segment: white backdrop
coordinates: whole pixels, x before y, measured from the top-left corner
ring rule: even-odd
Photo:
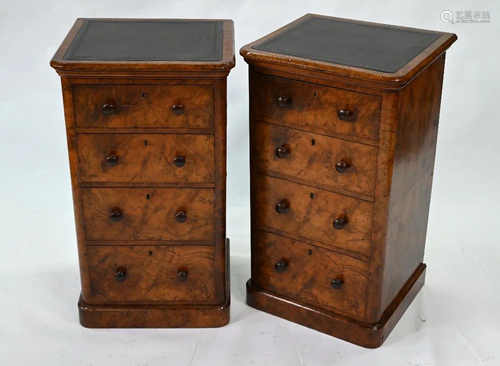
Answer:
[[[0,0],[0,365],[235,365],[420,365],[500,365],[500,227],[499,223],[500,149],[498,144],[500,107],[499,76],[500,3],[496,1],[396,1],[372,2],[367,0],[294,2],[284,1],[147,0],[15,1]],[[226,328],[204,330],[87,330],[78,324],[76,301],[80,290],[68,163],[59,76],[49,67],[49,60],[77,17],[231,18],[235,21],[236,49],[303,15],[307,12],[457,33],[459,38],[447,54],[440,127],[426,254],[428,267],[427,283],[385,344],[378,350],[366,350],[250,308],[244,303],[245,283],[249,276],[249,203],[247,66],[240,56],[228,80],[228,210],[227,232],[232,241],[232,321]],[[459,11],[490,11],[491,24],[454,24],[440,20],[442,10]]]

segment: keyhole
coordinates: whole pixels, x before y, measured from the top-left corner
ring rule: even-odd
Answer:
[[[148,201],[150,198],[150,194],[147,194],[146,197]]]
[[[149,251],[149,256],[152,256],[153,255],[153,251]]]
[[[142,98],[145,98],[146,97],[146,93],[144,92],[142,92]]]
[[[312,255],[312,251],[310,248],[308,251],[309,256],[310,255]]]
[[[146,147],[148,145],[148,141],[146,140],[144,140],[144,146]]]
[[[315,139],[312,139],[311,142],[312,145],[315,146]]]
[[[313,94],[315,99],[316,97],[317,99],[317,93],[315,90]]]
[[[310,194],[310,198],[313,199],[314,197],[314,193],[311,192]]]

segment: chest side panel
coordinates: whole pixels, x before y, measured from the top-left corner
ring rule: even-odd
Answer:
[[[389,204],[384,273],[381,297],[382,302],[381,308],[385,309],[394,298],[405,283],[417,269],[423,260],[431,193],[437,138],[444,66],[445,59],[444,54],[399,93],[399,118],[397,128],[394,155],[394,164]]]

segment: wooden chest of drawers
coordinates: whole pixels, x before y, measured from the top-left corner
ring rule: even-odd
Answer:
[[[226,78],[234,63],[233,22],[228,20],[128,20],[78,19],[50,64],[61,75],[73,191],[82,288],[79,308],[81,324],[87,327],[213,327],[225,325],[229,320],[230,291],[228,262],[229,245],[225,232],[226,148]]]
[[[363,346],[372,348],[381,345],[423,285],[426,267],[423,258],[435,156],[445,52],[456,39],[456,35],[311,15],[307,15],[240,50],[250,68],[251,246],[251,278],[247,284],[247,303],[253,307]]]

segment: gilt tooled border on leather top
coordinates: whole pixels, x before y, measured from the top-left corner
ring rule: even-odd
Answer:
[[[423,30],[415,30],[388,25],[373,24],[340,19],[332,19],[320,17],[311,17],[267,40],[262,43],[251,47],[257,50],[278,54],[292,56],[312,60],[388,73],[395,73],[407,64],[442,36],[442,33]],[[353,32],[364,31],[375,35],[378,31],[379,35],[396,37],[393,40],[392,53],[397,53],[400,47],[400,53],[392,56],[385,52],[386,59],[380,59],[381,52],[370,59],[370,55],[366,54],[364,59],[359,55],[360,49],[356,50],[359,56],[345,57],[342,52],[348,52],[349,47],[354,49],[356,45],[348,43],[350,34],[345,33],[345,38],[338,37],[338,45],[343,47],[333,50],[327,50],[329,55],[325,55],[325,48],[308,53],[304,52],[308,45],[300,45],[294,37],[301,32],[314,31],[314,27],[321,22],[320,26],[336,25]],[[387,40],[380,40],[380,46],[391,47]],[[413,44],[405,43],[404,36],[410,37]],[[331,35],[321,33],[322,38]],[[316,41],[312,37],[311,42]],[[379,57],[378,63],[375,57]]]
[[[85,20],[63,57],[64,60],[111,61],[219,61],[223,59],[223,21],[185,20],[131,20],[96,20]],[[100,45],[92,44],[85,38],[95,24],[111,26],[118,26],[120,32],[113,33],[108,29],[108,33],[103,35]],[[131,48],[127,49],[127,35],[123,31],[132,31],[132,28],[124,29],[129,26],[157,28],[155,32],[140,35],[141,29],[134,35],[137,43],[143,37],[146,41],[135,44],[143,50],[138,51]],[[106,37],[113,38],[116,43],[122,43],[113,51],[114,44],[105,44]],[[185,32],[193,32],[187,39]],[[173,47],[169,41],[178,42]],[[83,44],[88,50],[81,50]],[[173,33],[173,27],[177,28]],[[183,43],[183,37],[187,41]]]

